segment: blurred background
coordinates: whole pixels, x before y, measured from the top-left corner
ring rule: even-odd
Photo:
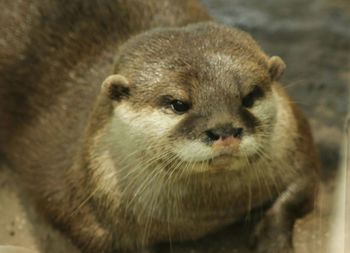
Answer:
[[[346,178],[350,176],[345,170],[349,163],[346,159],[346,145],[349,135],[345,135],[346,116],[349,111],[350,61],[350,0],[202,0],[216,19],[226,24],[238,27],[250,33],[268,54],[281,56],[288,66],[282,81],[288,92],[304,111],[310,120],[316,142],[322,162],[322,186],[315,211],[297,223],[295,231],[295,239],[296,253],[341,253],[350,252],[343,249],[344,235],[349,218],[345,219],[345,209],[346,189],[350,195],[350,185],[346,187]],[[74,248],[48,227],[34,211],[30,204],[19,200],[21,195],[13,181],[9,180],[9,173],[4,169],[0,174],[0,245],[16,245],[42,252],[77,252]],[[160,247],[160,252],[178,252],[247,253],[247,234],[241,232],[242,224],[238,224],[199,241],[182,244],[164,245]],[[332,237],[333,246],[340,248],[330,250],[328,243]],[[339,224],[340,228],[336,229],[334,224]],[[0,252],[6,252],[3,247]],[[339,217],[338,221],[332,218]]]

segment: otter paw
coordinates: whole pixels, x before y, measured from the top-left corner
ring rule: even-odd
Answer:
[[[251,245],[257,253],[292,253],[294,252],[292,244],[292,230],[286,227],[282,226],[271,217],[265,217],[257,226],[253,235],[251,239]]]

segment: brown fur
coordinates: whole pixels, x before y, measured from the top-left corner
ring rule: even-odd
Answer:
[[[295,219],[311,210],[316,184],[317,161],[308,125],[301,113],[292,103],[277,82],[284,69],[284,63],[278,58],[268,58],[250,36],[240,31],[211,23],[206,23],[180,28],[157,29],[138,36],[133,35],[157,27],[181,27],[190,23],[210,20],[209,14],[195,1],[140,1],[136,0],[102,1],[36,1],[25,16],[30,25],[8,21],[8,25],[2,28],[7,35],[5,41],[7,58],[0,61],[0,151],[9,163],[19,174],[38,204],[40,210],[84,252],[111,252],[117,250],[132,250],[166,240],[171,236],[174,240],[195,239],[238,219],[253,208],[275,199],[275,203],[261,222],[256,233],[259,252],[269,252],[277,234],[281,237],[274,247],[278,253],[291,249],[291,232]],[[138,205],[127,206],[130,196],[124,193],[126,186],[119,182],[120,178],[107,172],[120,169],[123,161],[122,152],[110,155],[109,150],[113,141],[110,133],[115,109],[125,102],[139,112],[148,104],[153,111],[163,104],[157,99],[165,89],[175,97],[191,101],[198,112],[183,120],[171,134],[171,139],[201,138],[203,131],[231,120],[226,110],[219,114],[213,112],[228,105],[232,110],[239,107],[239,92],[247,95],[255,84],[260,85],[268,98],[277,93],[282,105],[285,119],[292,132],[290,136],[283,136],[271,125],[272,137],[289,143],[290,147],[282,146],[281,158],[284,164],[274,163],[270,171],[286,165],[287,173],[282,177],[275,175],[282,183],[270,197],[267,188],[252,187],[251,203],[245,203],[247,191],[239,188],[246,175],[239,171],[221,173],[201,173],[188,176],[185,181],[180,177],[163,187],[169,195],[157,198],[157,211],[149,218]],[[237,109],[230,115],[235,115],[234,123],[243,125],[249,133],[259,132],[259,120],[252,112]],[[107,80],[99,91],[100,84],[112,71],[114,53],[118,51],[115,69],[120,78]],[[19,25],[23,42],[12,43],[11,31],[15,25]],[[226,60],[219,57],[207,62],[205,57],[220,54],[230,56],[229,60],[236,59],[232,66],[223,64]],[[228,186],[219,187],[223,176],[230,182]],[[140,175],[127,181],[143,182]],[[26,1],[14,1],[22,8],[26,7]],[[143,195],[143,201],[152,200],[151,196]],[[212,210],[229,210],[218,215]],[[198,115],[206,115],[207,118],[198,119]],[[187,184],[198,180],[198,184]],[[157,161],[169,165],[166,161]]]

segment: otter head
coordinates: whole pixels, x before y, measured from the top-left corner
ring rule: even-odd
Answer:
[[[149,157],[143,161],[170,161],[169,164],[176,164],[177,168],[191,172],[201,170],[209,170],[221,167],[229,169],[235,168],[241,163],[264,154],[269,147],[269,140],[273,135],[277,108],[272,84],[280,78],[285,67],[283,61],[278,57],[267,57],[252,38],[244,32],[213,23],[202,23],[180,28],[158,29],[132,38],[121,47],[116,59],[115,74],[107,78],[103,86],[113,105],[113,123],[110,128],[115,137],[111,145],[118,145],[118,151],[125,150],[124,156],[136,156]]]

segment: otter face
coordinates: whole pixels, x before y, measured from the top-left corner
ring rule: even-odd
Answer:
[[[269,140],[272,136],[277,110],[273,83],[283,74],[284,62],[278,57],[268,58],[250,36],[241,31],[212,23],[204,23],[186,27],[153,31],[133,38],[121,49],[116,62],[115,74],[105,81],[110,96],[114,101],[114,125],[120,146],[124,140],[135,144],[135,149],[142,149],[144,153],[163,159],[178,159],[184,164],[197,164],[201,168],[222,167],[229,168],[234,164],[261,156],[268,150]]]

